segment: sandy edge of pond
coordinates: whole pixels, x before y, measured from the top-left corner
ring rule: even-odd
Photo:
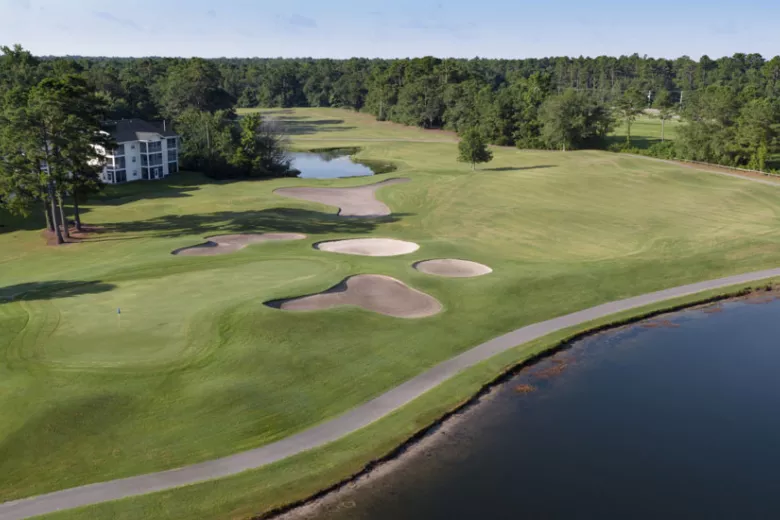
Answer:
[[[476,412],[479,406],[498,395],[499,387],[523,370],[564,351],[572,344],[589,337],[627,327],[641,326],[646,322],[658,321],[658,317],[688,310],[710,314],[720,312],[723,303],[740,301],[749,304],[763,304],[780,298],[780,285],[776,285],[770,290],[758,287],[737,293],[727,294],[649,313],[592,329],[573,336],[557,345],[511,367],[483,386],[471,397],[426,427],[418,431],[389,453],[368,463],[361,471],[305,499],[256,517],[263,520],[307,520],[316,519],[318,514],[335,509],[351,509],[356,505],[347,496],[364,486],[369,486],[423,456],[439,442],[454,432],[460,424]]]

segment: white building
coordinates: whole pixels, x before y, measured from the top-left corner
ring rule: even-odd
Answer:
[[[113,184],[142,180],[160,179],[179,171],[179,136],[174,132],[165,129],[164,123],[160,126],[138,119],[114,121],[106,130],[114,137],[118,147],[111,153],[106,153],[106,164],[101,175],[102,182]]]

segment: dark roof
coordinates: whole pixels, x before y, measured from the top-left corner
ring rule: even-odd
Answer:
[[[126,119],[124,120],[114,121],[106,125],[106,130],[113,136],[117,143],[136,141],[156,140],[162,137],[175,137],[179,134],[170,130],[163,130],[163,123],[152,123],[139,119]]]

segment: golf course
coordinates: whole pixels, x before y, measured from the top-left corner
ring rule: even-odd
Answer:
[[[457,161],[457,135],[376,121],[375,117],[337,108],[264,109],[263,116],[284,122],[295,151],[356,147],[358,159],[394,164],[392,173],[357,178],[214,181],[197,172],[181,172],[162,180],[109,186],[81,209],[90,233],[62,247],[47,244],[42,220],[0,214],[0,517],[3,503],[90,484],[185,467],[267,446],[333,420],[478,345],[521,328],[608,303],[694,283],[780,268],[780,184],[753,182],[752,177],[728,176],[667,162],[601,151],[561,152],[492,147],[494,160],[475,169]],[[358,472],[458,406],[506,370],[586,330],[770,283],[766,279],[745,281],[597,316],[507,349],[458,372],[419,397],[336,440],[236,475],[49,514],[51,519],[251,518],[306,498]],[[660,122],[648,120],[632,129],[637,138]]]

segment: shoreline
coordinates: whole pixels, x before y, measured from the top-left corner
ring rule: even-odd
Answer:
[[[579,332],[528,358],[510,367],[485,384],[472,396],[427,426],[422,428],[384,456],[371,461],[358,472],[304,499],[252,517],[251,520],[306,520],[323,509],[338,503],[342,495],[373,482],[412,462],[428,448],[438,443],[440,435],[447,435],[487,400],[491,399],[500,387],[526,369],[570,348],[579,341],[599,334],[639,325],[655,318],[684,311],[700,310],[705,313],[717,313],[723,310],[714,304],[743,301],[748,304],[763,304],[780,298],[780,286],[770,282],[764,286],[749,287],[718,295],[640,314]],[[749,301],[754,297],[762,297],[755,301]]]
[[[357,449],[349,456],[355,463],[347,463],[354,468],[325,477],[315,477],[328,471],[315,472],[312,477],[319,478],[321,485],[286,492],[289,498],[265,506],[258,504],[259,515],[247,510],[247,518],[270,519],[318,499],[338,489],[387,461],[395,458],[442,423],[477,401],[493,387],[535,361],[552,355],[566,345],[588,335],[662,314],[773,289],[780,280],[780,267],[684,285],[606,303],[519,328],[481,344],[437,365],[374,399],[324,423],[277,442],[225,457],[178,468],[85,485],[0,503],[0,520],[16,520],[66,510],[79,509],[86,514],[86,507],[145,496],[152,500],[171,489],[224,482],[224,478],[255,470],[317,450],[327,453],[331,444],[348,438],[397,413],[401,413],[419,399],[457,378],[484,371],[484,375],[475,379],[469,391],[456,393],[454,398],[445,398],[437,413],[418,412],[415,426],[393,440],[381,441],[388,447],[374,451]]]

